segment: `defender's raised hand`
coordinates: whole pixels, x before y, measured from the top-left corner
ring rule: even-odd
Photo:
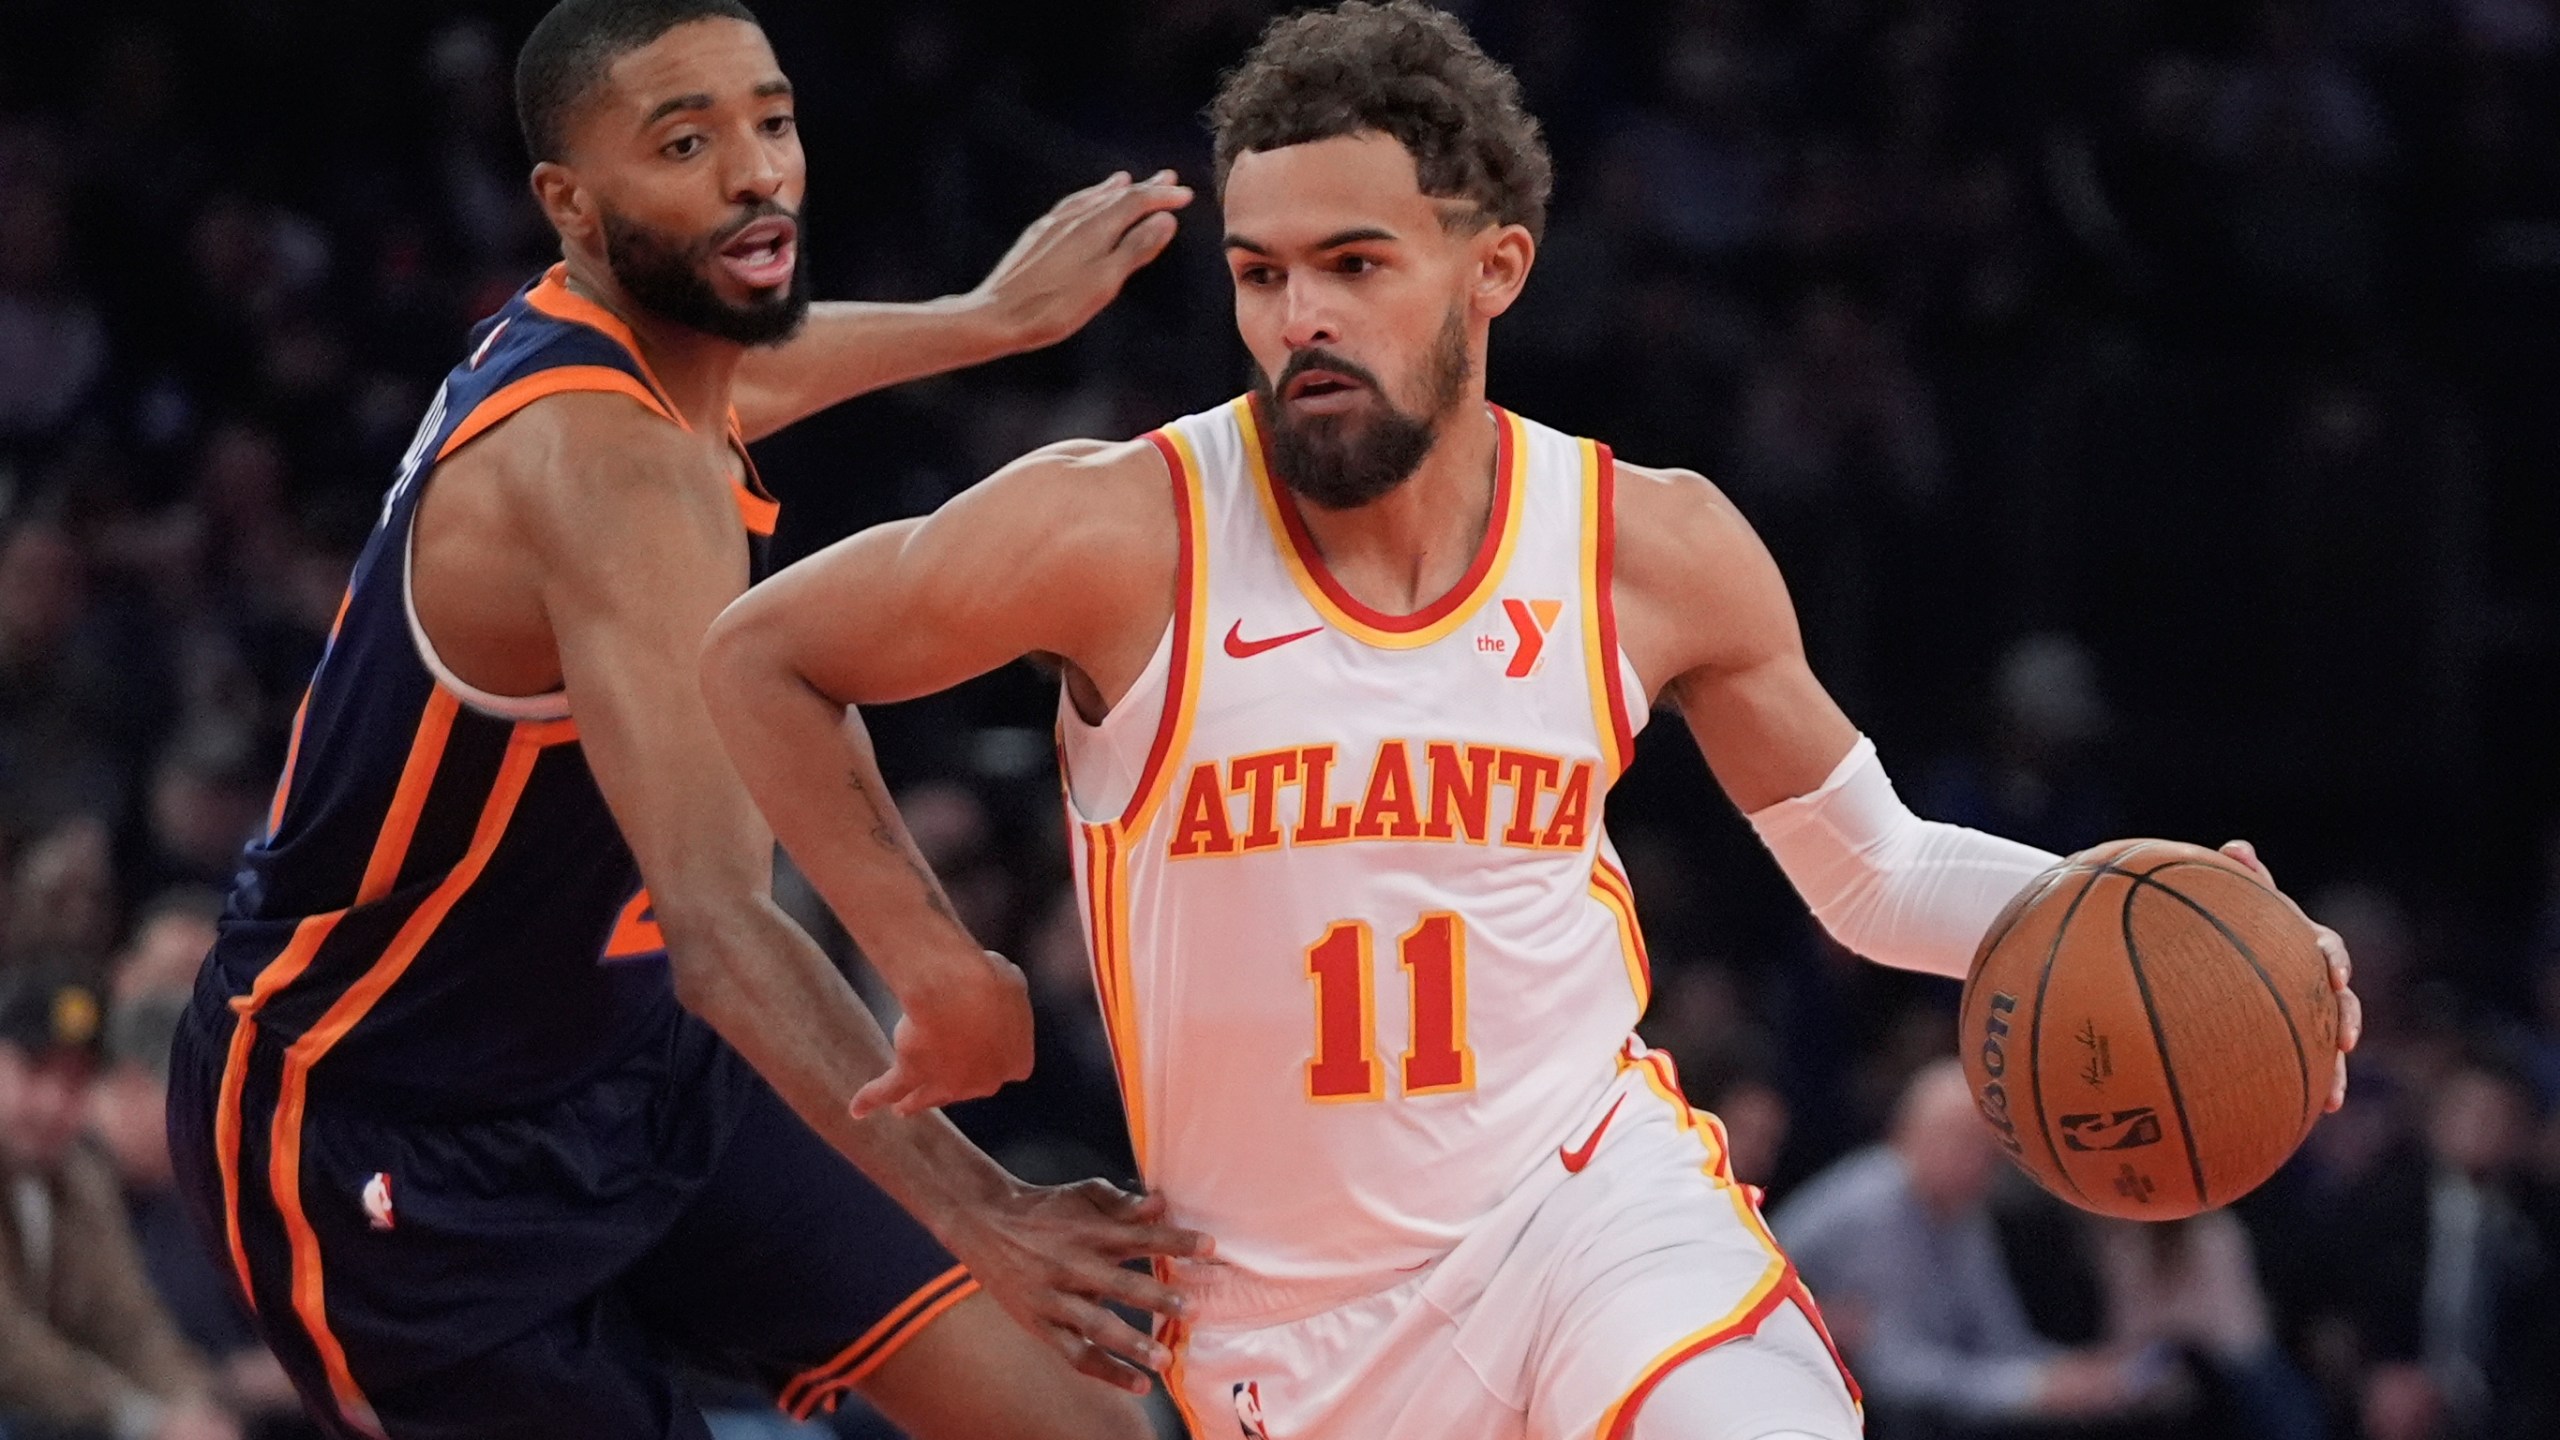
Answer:
[[[965,1232],[945,1239],[990,1296],[1032,1334],[1054,1344],[1070,1363],[1086,1374],[1143,1395],[1151,1386],[1141,1367],[1160,1370],[1172,1359],[1165,1346],[1134,1328],[1107,1307],[1113,1303],[1172,1318],[1180,1313],[1181,1299],[1171,1287],[1120,1262],[1144,1257],[1205,1258],[1214,1252],[1206,1235],[1164,1223],[1165,1203],[1161,1196],[1138,1197],[1097,1178],[1059,1187],[1019,1186],[971,1210]]]
[[[740,358],[732,386],[732,403],[742,435],[754,441],[843,401],[874,390],[1051,345],[1074,333],[1111,302],[1129,276],[1161,253],[1177,227],[1173,213],[1190,203],[1193,193],[1163,170],[1141,182],[1122,172],[1065,197],[1029,226],[981,283],[968,292],[920,302],[824,301],[811,305],[798,331],[778,344],[749,348]]]
[[[1027,228],[972,294],[989,305],[1001,324],[1026,350],[1050,345],[1078,331],[1116,297],[1128,277],[1162,252],[1177,230],[1174,213],[1190,203],[1194,194],[1167,169],[1139,182],[1123,171],[1065,197]]]

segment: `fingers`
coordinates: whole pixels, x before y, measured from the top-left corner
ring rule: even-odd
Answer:
[[[2343,1051],[2338,1055],[2331,1091],[2326,1104],[2326,1112],[2334,1113],[2343,1107],[2348,1088],[2348,1063],[2346,1055]]]
[[[1096,1248],[1120,1258],[1164,1257],[1203,1260],[1215,1254],[1213,1238],[1195,1230],[1161,1223],[1169,1205],[1161,1194],[1135,1195],[1099,1178],[1082,1181],[1070,1187],[1115,1223]]]
[[[1083,1374],[1133,1394],[1145,1395],[1153,1386],[1146,1373],[1075,1331],[1061,1327],[1054,1334],[1055,1341],[1073,1368]]]
[[[1131,272],[1151,262],[1161,254],[1177,233],[1178,225],[1170,213],[1159,211],[1145,217],[1123,234],[1116,248]]]
[[[2316,942],[2328,962],[2331,987],[2334,991],[2346,992],[2352,980],[2352,959],[2342,938],[2333,928],[2315,923],[2314,928]]]
[[[2342,1054],[2352,1052],[2360,1042],[2364,1021],[2360,997],[2349,988],[2339,993],[2339,1047]]]
[[[2240,862],[2273,889],[2276,881],[2250,841],[2234,839],[2220,847],[2222,854]]]
[[[854,1118],[863,1119],[883,1109],[896,1107],[921,1087],[923,1078],[914,1074],[899,1062],[857,1091],[847,1107]]]

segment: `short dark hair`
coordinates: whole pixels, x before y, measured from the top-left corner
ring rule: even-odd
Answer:
[[[567,117],[591,92],[616,58],[648,45],[677,26],[705,19],[726,18],[759,24],[754,15],[740,0],[562,0],[537,23],[518,54],[514,82],[517,117],[528,153],[536,162],[562,159]]]
[[[1216,181],[1222,191],[1237,156],[1371,130],[1392,136],[1414,157],[1423,194],[1470,204],[1475,213],[1452,217],[1470,225],[1519,224],[1541,237],[1552,184],[1552,163],[1538,123],[1525,109],[1517,78],[1488,56],[1454,17],[1417,0],[1347,0],[1334,9],[1302,11],[1273,21],[1243,60],[1225,76],[1207,113],[1214,135]]]

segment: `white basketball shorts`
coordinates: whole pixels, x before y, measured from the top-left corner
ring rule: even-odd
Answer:
[[[1862,1433],[1856,1394],[1804,1287],[1757,1212],[1755,1192],[1731,1179],[1720,1122],[1686,1106],[1666,1055],[1630,1053],[1618,1081],[1540,1172],[1444,1258],[1392,1288],[1280,1323],[1177,1326],[1168,1333],[1178,1356],[1167,1380],[1197,1440],[1627,1440],[1663,1376],[1720,1345],[1746,1337],[1786,1383],[1753,1384],[1743,1369],[1714,1425],[1678,1426],[1679,1436],[1802,1434],[1847,1440]]]

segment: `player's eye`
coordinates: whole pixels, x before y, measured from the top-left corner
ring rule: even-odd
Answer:
[[[779,138],[792,132],[796,125],[796,117],[789,114],[780,114],[767,118],[762,124],[762,131],[769,136]]]
[[[1241,283],[1253,287],[1262,287],[1274,283],[1277,278],[1277,272],[1273,267],[1262,265],[1248,265],[1239,271],[1238,278]]]
[[[1377,268],[1377,263],[1372,257],[1356,254],[1349,254],[1339,258],[1336,263],[1338,273],[1353,275],[1366,273]]]
[[[670,141],[661,148],[661,153],[672,159],[685,159],[700,151],[708,142],[701,134],[687,134]]]

